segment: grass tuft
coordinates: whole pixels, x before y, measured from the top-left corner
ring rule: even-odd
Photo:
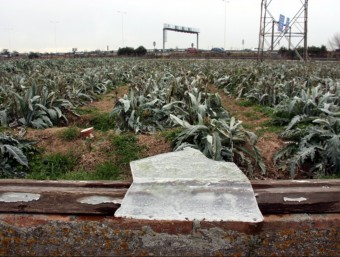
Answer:
[[[166,130],[160,132],[161,136],[164,137],[167,142],[173,142],[178,135],[183,131],[183,128],[175,128]]]
[[[71,152],[67,153],[68,154],[57,153],[44,156],[38,155],[34,156],[33,159],[29,162],[30,166],[30,171],[27,177],[29,179],[42,179],[40,180],[52,179],[50,180],[58,179],[64,174],[71,171],[76,167],[78,158]]]
[[[113,147],[115,156],[115,164],[116,164],[118,168],[122,169],[127,168],[126,167],[131,161],[139,159],[143,150],[143,147],[142,147],[138,144],[136,136],[133,134],[122,134],[118,135],[115,135],[111,137],[111,143]]]
[[[85,171],[81,170],[67,173],[62,176],[61,179],[70,180],[118,180],[120,177],[120,173],[117,167],[112,163],[108,161],[106,162],[98,165],[95,171]]]
[[[78,128],[73,126],[71,127],[69,127],[63,130],[59,133],[60,138],[66,141],[71,141],[79,138],[80,136],[80,132]]]
[[[113,118],[107,113],[102,113],[98,112],[94,114],[93,114],[91,119],[90,121],[90,125],[94,127],[97,131],[98,130],[105,132],[115,127],[115,123]]]

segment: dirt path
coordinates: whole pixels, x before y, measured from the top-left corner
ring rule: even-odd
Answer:
[[[101,100],[97,101],[95,101],[86,106],[85,107],[85,108],[92,107],[96,108],[99,111],[97,112],[106,113],[110,113],[112,110],[118,98],[123,97],[125,93],[126,95],[128,92],[128,86],[120,86],[115,90],[108,93],[103,96]]]

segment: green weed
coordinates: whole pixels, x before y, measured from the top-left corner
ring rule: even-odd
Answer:
[[[111,143],[114,149],[113,151],[114,151],[116,162],[117,167],[121,169],[122,168],[126,167],[131,161],[139,159],[144,148],[137,144],[137,139],[135,135],[131,134],[122,134],[120,135],[114,135],[111,139]]]
[[[251,120],[257,120],[261,118],[256,112],[245,112],[244,115]]]
[[[265,132],[269,133],[273,133],[278,134],[284,131],[284,127],[273,124],[272,120],[269,120],[262,123],[261,124],[261,129],[256,132],[259,133],[265,133]]]
[[[165,140],[169,142],[173,142],[176,137],[183,131],[183,128],[175,128],[166,130],[160,132],[161,136],[165,138]]]
[[[254,104],[255,103],[249,100],[243,100],[235,102],[240,106],[247,107],[253,106]]]
[[[260,112],[264,114],[269,117],[273,117],[274,113],[274,109],[270,107],[261,105],[254,105],[253,108],[254,111]]]
[[[94,127],[97,130],[103,131],[105,132],[115,127],[115,123],[113,118],[111,117],[110,117],[108,113],[104,113],[96,112],[91,114],[92,117],[90,121],[90,125]]]
[[[113,118],[107,113],[100,112],[97,107],[90,107],[86,108],[79,108],[77,111],[78,114],[83,115],[89,115],[90,117],[90,126],[94,127],[97,130],[103,131],[105,132],[115,127],[115,123]]]
[[[55,180],[53,179],[58,179],[63,175],[70,171],[74,170],[76,166],[78,158],[71,152],[70,152],[66,154],[59,153],[51,154],[46,156],[36,155],[32,158],[34,159],[30,161],[30,171],[27,177],[29,179],[39,179],[43,180],[48,179]]]
[[[317,173],[314,178],[317,179],[340,179],[340,174],[325,175],[320,173]]]
[[[76,113],[80,114],[81,115],[91,114],[96,113],[98,112],[98,108],[97,107],[89,106],[91,107],[81,108],[76,108]]]
[[[112,163],[108,161],[99,165],[98,166],[95,170],[96,171],[84,171],[82,170],[73,172],[69,172],[65,174],[61,177],[61,179],[70,180],[118,180],[120,177],[120,173],[117,167]]]
[[[60,138],[61,138],[66,141],[71,141],[76,139],[80,137],[80,132],[78,128],[73,126],[71,127],[69,127],[63,130],[59,133]]]

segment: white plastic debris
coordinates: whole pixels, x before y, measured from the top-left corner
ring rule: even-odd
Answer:
[[[0,195],[0,202],[5,202],[9,203],[18,202],[26,202],[35,201],[40,199],[40,194],[29,193],[13,192],[7,192]]]
[[[234,163],[215,161],[207,158],[199,151],[191,148],[187,148],[182,151],[162,154],[136,161],[130,162],[133,178],[133,182],[131,186],[123,199],[121,207],[116,211],[115,216],[128,218],[154,220],[191,220],[261,222],[263,221],[263,217],[258,207],[250,181]]]
[[[308,199],[303,197],[295,198],[283,197],[285,198],[283,198],[285,202],[300,202],[305,201]]]

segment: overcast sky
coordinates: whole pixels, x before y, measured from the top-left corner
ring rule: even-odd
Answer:
[[[153,48],[153,42],[156,42],[156,48],[162,48],[162,31],[164,23],[196,28],[200,29],[199,40],[199,48],[208,49],[215,47],[224,47],[230,49],[255,48],[258,44],[260,18],[261,0],[230,0],[226,3],[221,0],[81,0],[0,0],[0,49],[8,49],[23,52],[33,51],[46,52],[67,52],[76,47],[78,51],[105,50],[115,50],[123,46],[137,47],[141,44],[148,49]],[[309,24],[308,45],[327,46],[330,38],[340,31],[340,0],[311,0],[309,4]],[[280,14],[292,18],[302,6],[301,0],[273,0],[269,8],[274,17],[278,19]],[[166,48],[189,48],[193,42],[196,48],[196,36],[192,34],[168,32]]]

